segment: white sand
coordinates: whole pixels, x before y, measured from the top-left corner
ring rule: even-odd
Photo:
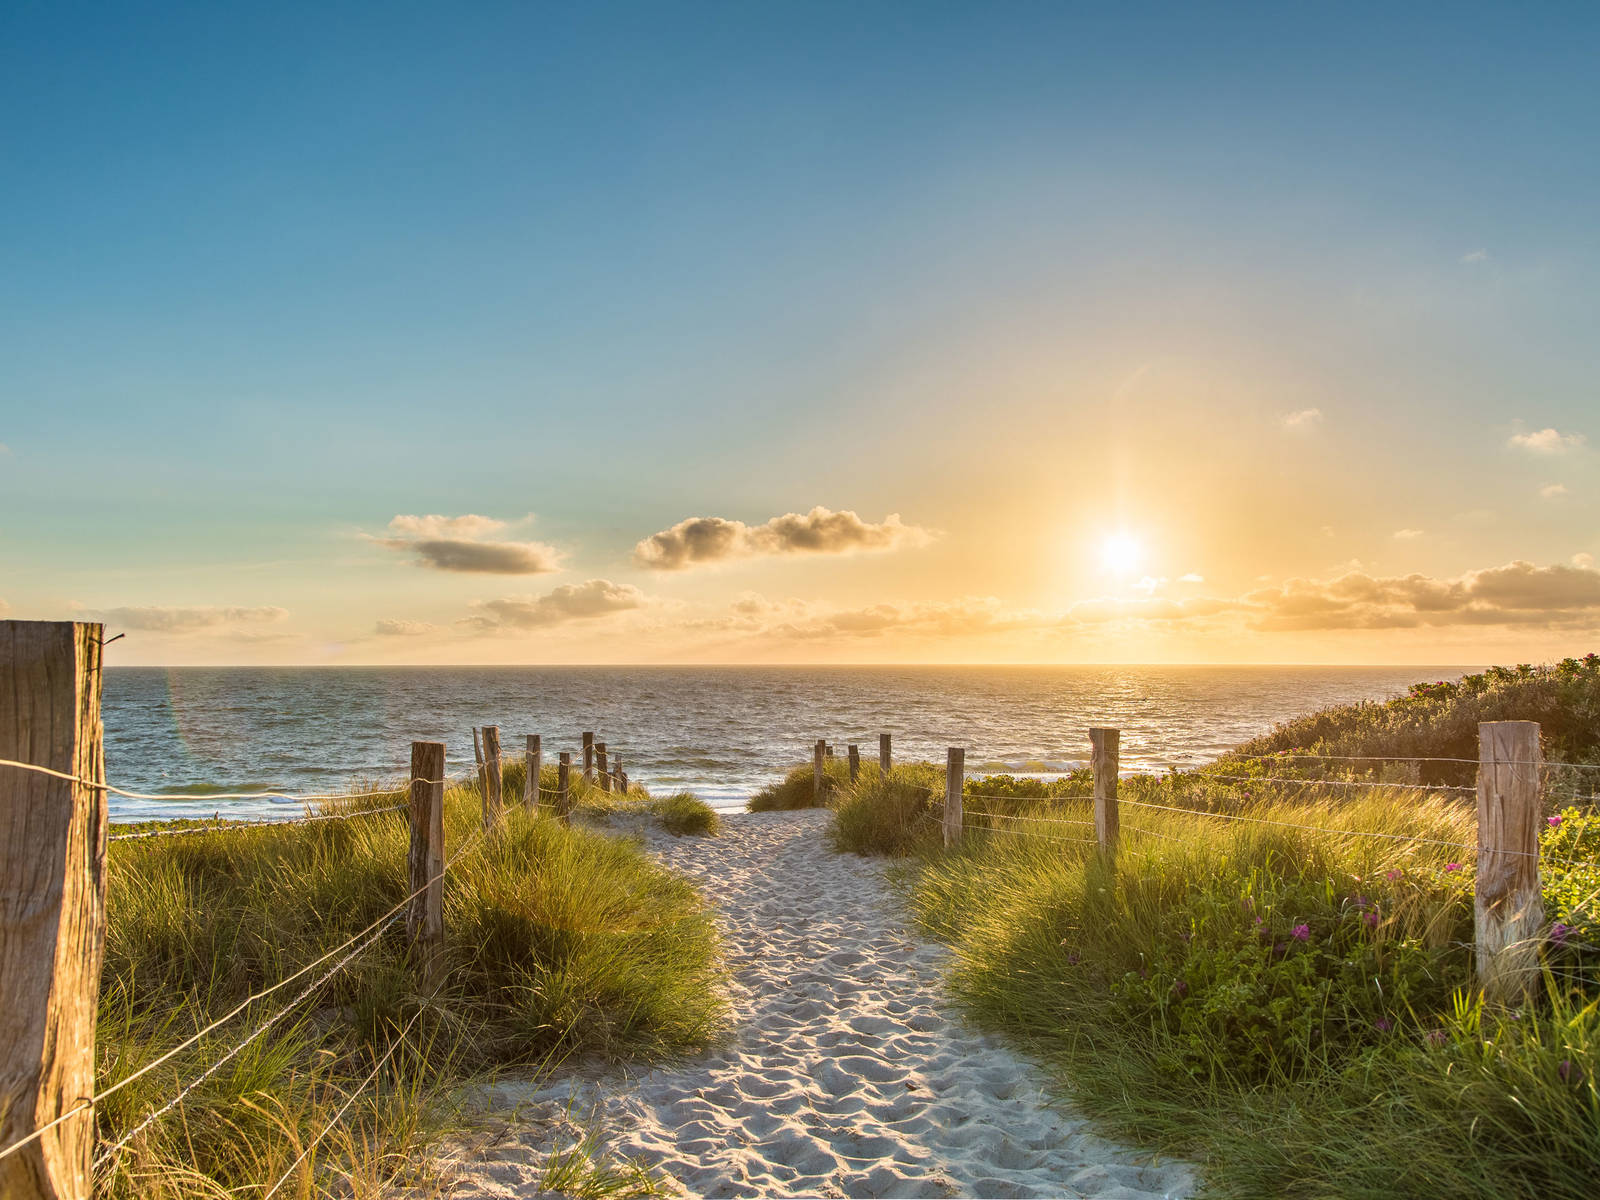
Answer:
[[[1188,1196],[1197,1186],[1192,1167],[1115,1147],[1087,1132],[1084,1120],[1049,1100],[1040,1068],[954,1017],[939,984],[949,953],[909,932],[879,861],[832,853],[821,836],[827,814],[815,811],[731,816],[719,838],[675,838],[653,831],[648,842],[664,863],[693,878],[716,907],[727,948],[736,1031],[727,1043],[707,1055],[631,1077],[619,1072],[566,1078],[550,1087],[498,1083],[485,1096],[496,1132],[464,1147],[446,1172],[456,1178],[455,1198],[536,1196],[546,1156],[575,1142],[579,1123],[598,1127],[604,1151],[635,1159],[695,1196],[1007,1197],[1090,1196],[1113,1200]]]

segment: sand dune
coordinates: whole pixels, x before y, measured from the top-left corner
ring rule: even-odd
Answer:
[[[1187,1196],[1196,1186],[1191,1167],[1115,1147],[1087,1132],[1082,1119],[1048,1101],[1040,1068],[955,1018],[939,984],[949,954],[915,935],[900,917],[881,862],[831,853],[822,837],[826,814],[811,812],[735,815],[720,838],[675,838],[652,831],[650,846],[667,864],[693,878],[718,909],[728,951],[736,1029],[726,1043],[705,1056],[638,1075],[569,1076],[551,1087],[498,1083],[482,1097],[495,1133],[462,1148],[448,1168],[460,1199],[535,1196],[547,1156],[574,1143],[583,1124],[597,1127],[605,1150],[637,1160],[693,1196],[1006,1197],[1091,1196],[1112,1200]]]

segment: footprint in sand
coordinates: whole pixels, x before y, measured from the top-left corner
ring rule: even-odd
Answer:
[[[449,1166],[458,1200],[534,1196],[543,1159],[572,1141],[567,1115],[592,1116],[603,1150],[635,1159],[681,1194],[706,1197],[793,1196],[870,1197],[1093,1197],[1128,1200],[1187,1197],[1198,1187],[1192,1166],[1115,1146],[1089,1133],[1084,1119],[1047,1101],[1046,1079],[1036,1065],[956,1018],[939,988],[947,952],[918,938],[900,916],[881,861],[831,853],[822,837],[828,814],[815,811],[734,815],[717,838],[674,838],[650,832],[650,849],[670,867],[692,878],[717,910],[728,954],[735,1035],[704,1056],[634,1077],[620,1072],[581,1086],[568,1079],[542,1088],[501,1082],[484,1099],[511,1128],[498,1140],[493,1165],[463,1154]]]

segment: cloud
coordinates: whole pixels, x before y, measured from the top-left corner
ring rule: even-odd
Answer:
[[[1580,433],[1563,434],[1552,428],[1546,428],[1531,432],[1523,431],[1515,433],[1508,440],[1508,446],[1539,455],[1560,455],[1582,448],[1586,442],[1586,436]]]
[[[0,457],[8,457],[14,453],[9,446],[4,443],[0,443]]]
[[[1586,552],[1577,552],[1571,558],[1572,564],[1578,567],[1585,568],[1596,566],[1596,560],[1594,556]]]
[[[1425,534],[1423,530],[1412,528],[1402,528],[1394,532],[1392,537],[1397,540],[1413,540],[1421,537]]]
[[[1205,582],[1204,576],[1195,572],[1189,572],[1179,577],[1178,582],[1196,584]]]
[[[1353,571],[1329,580],[1298,579],[1247,594],[1243,599],[1256,627],[1266,630],[1376,629],[1450,625],[1544,625],[1578,627],[1600,625],[1600,571],[1587,564],[1540,567],[1521,561],[1443,579],[1419,575],[1380,577]]]
[[[755,526],[719,517],[692,517],[637,543],[633,558],[639,566],[657,570],[679,570],[697,565],[751,557],[796,554],[840,554],[863,551],[886,551],[925,544],[933,536],[928,530],[904,524],[899,514],[891,513],[880,524],[863,521],[854,511],[834,511],[818,505],[806,514],[789,513]]]
[[[475,514],[452,517],[435,514],[422,516],[399,514],[388,523],[391,536],[371,539],[381,546],[412,555],[417,566],[451,572],[523,575],[560,571],[564,553],[546,543],[488,539],[508,527],[504,521]]]
[[[1309,432],[1321,426],[1324,420],[1324,413],[1318,408],[1308,408],[1283,415],[1280,422],[1284,428],[1292,432]]]
[[[1468,264],[1483,262],[1488,260],[1490,256],[1486,249],[1480,248],[1466,253],[1461,256],[1459,260],[1461,263]]]
[[[1544,486],[1539,489],[1539,494],[1542,498],[1549,499],[1554,499],[1564,495],[1568,494],[1568,488],[1564,485],[1560,483],[1552,483]]]
[[[526,629],[542,628],[574,621],[588,620],[646,607],[649,601],[643,592],[632,585],[615,583],[602,579],[591,579],[581,584],[563,585],[543,595],[509,596],[473,604],[479,614],[465,619],[462,623],[483,631],[511,628]]]
[[[380,636],[407,637],[424,636],[438,631],[439,627],[427,622],[403,619],[379,619],[375,625],[375,633]]]
[[[275,623],[285,620],[290,615],[286,609],[273,606],[251,607],[219,607],[133,606],[91,611],[90,615],[106,624],[135,631],[184,634],[214,629]]]
[[[1007,610],[995,597],[971,597],[942,601],[927,601],[904,604],[888,603],[824,613],[802,619],[782,621],[761,630],[768,635],[795,639],[852,638],[875,638],[891,632],[909,633],[927,636],[965,636],[1043,627],[1054,623],[1048,615],[1031,610]]]

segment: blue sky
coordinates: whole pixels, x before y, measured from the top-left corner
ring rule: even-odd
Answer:
[[[1121,6],[927,4],[7,6],[0,30],[0,597],[13,617],[115,612],[134,623],[144,661],[622,658],[1432,657],[1483,637],[1484,622],[1367,625],[1359,645],[1326,628],[1286,633],[1140,622],[1015,637],[1015,622],[1200,574],[1212,599],[1344,573],[1453,580],[1519,560],[1585,570],[1600,550],[1595,469],[1599,10],[1592,6]],[[693,516],[759,523],[819,506],[879,524],[892,512],[929,536],[879,552],[761,553],[678,573],[641,569],[634,544]],[[430,568],[374,541],[401,514],[486,515],[508,523],[488,538],[534,538],[563,550],[561,569],[522,579]],[[512,649],[471,632],[482,605],[597,579],[639,590],[638,607],[516,629]],[[830,635],[839,614],[980,599],[1008,617],[976,632]],[[1509,652],[1553,653],[1592,637],[1600,605],[1550,624],[1487,622]],[[698,636],[749,592],[824,628],[799,640],[780,622]],[[1106,580],[1096,538],[1114,526],[1142,545],[1136,579]],[[266,636],[224,616],[253,606],[280,611]],[[372,635],[382,619],[428,627],[395,643]],[[156,609],[223,616],[163,623]]]

